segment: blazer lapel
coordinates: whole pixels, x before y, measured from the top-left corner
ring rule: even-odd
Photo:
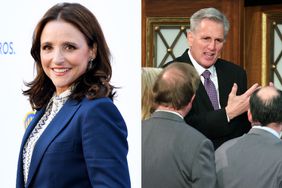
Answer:
[[[32,156],[27,183],[26,186],[28,187],[36,171],[45,152],[49,145],[65,126],[67,126],[67,125],[69,121],[78,109],[80,105],[81,104],[76,101],[72,100],[68,100],[54,118],[47,127],[38,140],[35,146]]]
[[[227,104],[229,93],[232,91],[227,87],[234,85],[231,83],[230,85],[230,78],[228,78],[228,73],[224,72],[224,71],[220,65],[220,61],[219,63],[217,59],[217,62],[215,64],[217,74],[218,82],[219,98],[221,106],[221,107],[225,107]]]
[[[200,82],[199,86],[196,92],[195,103],[196,101],[198,102],[202,105],[203,105],[209,108],[210,109],[214,109],[208,95],[202,82]],[[190,65],[194,66],[193,65],[190,59],[188,54],[188,50],[182,55],[182,59],[188,59],[186,60]]]
[[[201,107],[202,105],[207,107],[208,109],[212,110],[214,109],[207,93],[201,81],[197,90],[195,99],[193,103],[199,103]],[[188,49],[186,49],[186,50],[181,56],[176,59],[176,61],[181,62],[189,63],[189,64],[193,66],[193,65],[189,57],[188,53]]]
[[[209,108],[210,109],[214,109],[207,93],[201,81],[199,85],[199,86],[196,92],[196,94],[195,101],[196,99],[198,103],[199,102],[200,104],[205,106]]]
[[[45,112],[45,108],[43,108],[36,112],[35,116],[34,117],[28,126],[25,132],[23,137],[21,146],[20,151],[18,162],[17,179],[17,184],[16,182],[17,187],[24,187],[23,170],[23,149],[26,142],[30,134],[44,113]]]

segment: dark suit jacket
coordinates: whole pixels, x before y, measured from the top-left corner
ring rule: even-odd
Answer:
[[[68,100],[51,122],[45,130],[37,142],[34,149],[29,171],[29,174],[26,186],[28,188],[83,188],[98,187],[119,188],[130,187],[130,182],[126,155],[128,151],[127,139],[127,131],[125,123],[121,115],[118,110],[109,98],[104,98],[93,100],[89,100],[85,98],[80,102],[72,100]],[[45,109],[41,109],[37,113],[25,132],[20,150],[18,165],[16,188],[24,188],[23,173],[23,148],[31,132],[44,113]]]
[[[151,118],[142,122],[142,188],[187,188],[191,187],[200,188],[211,188],[215,186],[215,175],[214,152],[212,142],[199,132],[185,123],[183,119],[175,114],[168,112],[158,111],[153,113]]]
[[[247,87],[247,81],[246,72],[242,68],[237,65],[227,61],[220,59],[218,59],[214,66],[215,66],[217,74],[218,80],[219,94],[221,109],[215,111],[213,108],[203,84],[201,82],[196,93],[196,96],[192,106],[191,110],[185,118],[186,122],[201,132],[206,136],[213,142],[215,149],[219,147],[222,143],[228,140],[233,138],[238,137],[247,132],[248,132],[251,127],[249,122],[247,118],[247,112],[233,119],[228,123],[225,108],[227,106],[228,96],[231,91],[233,84],[237,82],[238,88],[237,95],[241,95],[246,91]],[[182,62],[186,62],[192,65],[191,61],[188,55],[188,50],[186,50],[182,56],[178,57],[175,61]]]
[[[270,133],[264,130],[254,128],[249,131],[249,133],[241,137],[230,140],[217,149],[215,154],[216,162],[218,186],[220,188],[282,188],[282,141]]]

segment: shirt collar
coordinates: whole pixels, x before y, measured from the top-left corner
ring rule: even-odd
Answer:
[[[188,55],[194,67],[198,73],[199,75],[203,75],[202,74],[205,70],[209,70],[211,73],[211,77],[216,76],[216,70],[214,65],[213,65],[207,69],[203,67],[198,63],[197,62],[193,57],[189,49],[188,51]]]
[[[172,113],[180,117],[182,118],[180,119],[184,119],[182,115],[177,112],[168,110],[156,110],[156,112],[159,111],[165,112]]]
[[[266,131],[269,132],[275,136],[280,139],[280,137],[279,133],[274,130],[270,128],[265,126],[256,125],[251,128],[261,129]]]
[[[56,99],[60,99],[65,98],[70,96],[71,94],[72,89],[70,88],[68,89],[57,96],[54,92],[54,96]]]

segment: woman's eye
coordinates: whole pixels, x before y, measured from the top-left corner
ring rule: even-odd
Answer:
[[[53,48],[49,45],[43,45],[41,49],[44,50],[51,50]]]
[[[64,48],[69,51],[71,50],[75,50],[77,48],[75,46],[68,44],[66,44]]]

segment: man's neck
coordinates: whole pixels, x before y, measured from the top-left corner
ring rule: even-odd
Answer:
[[[172,107],[165,106],[159,105],[161,106],[158,106],[157,110],[160,110],[173,112],[178,114],[182,116],[183,118],[185,115],[182,109],[178,110],[177,110]]]
[[[280,134],[280,133],[282,130],[282,124],[275,123],[271,123],[266,126],[274,130]]]

